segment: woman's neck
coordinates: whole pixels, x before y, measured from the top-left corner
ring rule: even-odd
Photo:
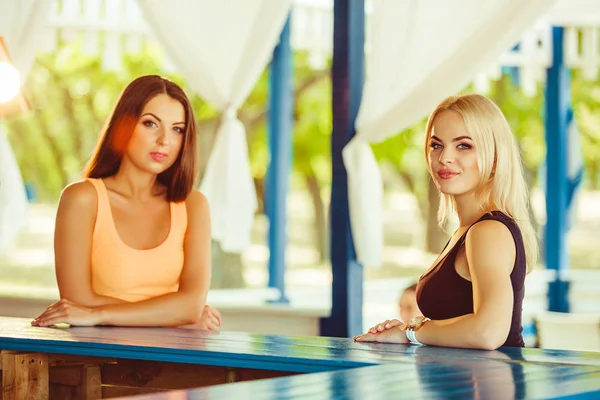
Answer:
[[[482,203],[473,192],[459,196],[455,196],[454,199],[457,215],[459,220],[460,228],[466,228],[470,226],[482,217],[486,213],[492,210],[493,208],[489,206],[489,202]]]
[[[144,201],[156,196],[156,187],[157,175],[143,172],[128,163],[122,163],[117,173],[113,177],[115,184],[119,187],[119,191],[125,196],[129,198]]]

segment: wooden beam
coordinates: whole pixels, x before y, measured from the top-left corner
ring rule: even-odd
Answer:
[[[59,366],[50,368],[50,399],[73,400],[96,400],[102,398],[101,370],[99,365],[71,365],[67,366]]]
[[[113,358],[94,357],[88,356],[64,355],[60,354],[49,354],[48,357],[49,366],[51,367],[55,366],[78,365],[99,365],[104,364],[113,363],[117,362],[117,359]]]
[[[20,400],[24,399],[33,400],[48,400],[49,388],[48,355],[39,353],[24,353],[2,350],[2,386],[3,400]]]
[[[102,385],[102,398],[128,397],[131,396],[149,394],[168,391],[166,390],[152,389],[136,387],[116,386],[106,385]]]
[[[233,368],[201,365],[129,360],[121,360],[114,364],[106,364],[101,367],[102,382],[103,386],[112,386],[135,387],[162,390],[171,390],[195,388],[235,382],[263,379],[285,376],[295,375],[295,373],[280,371],[259,370],[242,368]]]

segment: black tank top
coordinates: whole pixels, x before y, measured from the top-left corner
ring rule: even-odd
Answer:
[[[454,247],[448,252],[447,256],[432,269],[420,278],[417,287],[416,295],[419,308],[425,316],[433,320],[443,320],[473,313],[473,290],[472,283],[459,275],[456,271],[454,265],[458,251],[464,244],[468,229],[459,239]],[[494,211],[481,217],[476,223],[486,220],[496,220],[502,223],[510,230],[516,245],[516,257],[514,267],[510,276],[514,299],[511,324],[509,334],[503,346],[524,347],[524,342],[522,336],[522,304],[524,296],[524,284],[526,273],[526,258],[522,235],[518,226],[513,219],[498,211]]]

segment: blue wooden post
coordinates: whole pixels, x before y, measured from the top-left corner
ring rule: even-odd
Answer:
[[[292,51],[290,43],[290,21],[289,16],[281,33],[279,44],[274,50],[270,68],[269,83],[268,139],[270,159],[268,168],[265,198],[266,213],[269,221],[268,242],[270,252],[268,265],[269,271],[269,286],[280,290],[280,302],[287,302],[285,291],[285,254],[287,233],[286,228],[286,205],[291,167],[291,155],[293,120],[293,103],[294,97],[292,75]]]
[[[548,294],[548,306],[550,311],[569,312],[568,291],[569,284],[566,276],[569,266],[568,253],[566,239],[567,228],[568,194],[567,159],[568,155],[568,117],[570,86],[569,71],[564,62],[563,51],[563,27],[552,27],[553,50],[552,64],[547,73],[545,117],[545,127],[547,152],[546,157],[546,204],[547,220],[545,230],[544,245],[546,267],[556,272],[556,279],[549,283]]]
[[[510,76],[512,84],[516,87],[518,87],[520,83],[520,76],[519,69],[520,68],[512,66],[514,67],[503,67],[501,68],[502,72]],[[517,52],[520,48],[520,43],[516,43],[518,44],[514,45],[511,51]]]
[[[333,119],[332,144],[332,186],[330,210],[331,236],[332,290],[332,308],[330,317],[321,321],[321,334],[325,336],[346,337],[352,336],[362,331],[363,280],[363,266],[357,262],[351,232],[349,216],[347,175],[342,158],[342,149],[355,134],[354,125],[361,101],[364,77],[364,0],[334,0],[334,35],[332,77],[332,105]]]

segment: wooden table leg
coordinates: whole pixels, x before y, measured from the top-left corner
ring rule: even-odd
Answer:
[[[2,400],[49,400],[49,386],[48,355],[39,353],[26,353],[2,350]]]
[[[102,398],[101,367],[98,365],[66,365],[62,366],[51,366],[49,375],[50,385],[50,399],[71,400],[96,400]]]

